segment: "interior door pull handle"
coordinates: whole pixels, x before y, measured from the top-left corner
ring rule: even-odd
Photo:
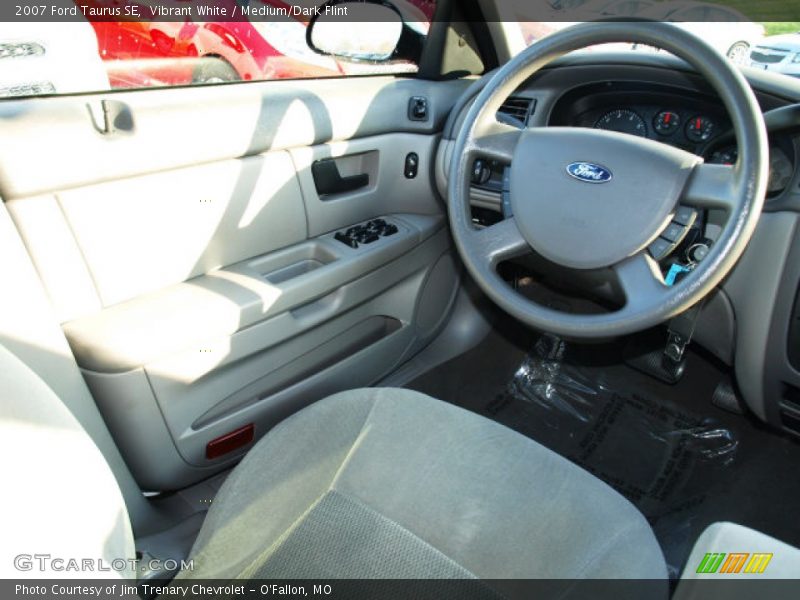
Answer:
[[[339,194],[356,190],[360,188],[365,187],[369,184],[369,175],[365,173],[346,177],[342,177],[335,162],[335,159],[324,159],[313,163],[311,167],[314,181],[317,192],[320,196],[325,195]]]
[[[101,100],[99,104],[92,102],[87,104],[93,125],[98,132],[104,135],[109,135],[123,133],[129,134],[134,132],[134,127],[133,116],[130,107],[122,102],[114,100]]]

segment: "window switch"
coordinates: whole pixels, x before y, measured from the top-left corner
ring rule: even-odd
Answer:
[[[334,237],[337,240],[352,248],[358,248],[358,242],[347,234],[343,232],[337,232]]]

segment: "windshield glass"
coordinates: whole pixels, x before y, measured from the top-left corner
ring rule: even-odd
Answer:
[[[700,37],[737,65],[795,78],[800,76],[800,22],[786,21],[752,21],[740,12],[729,7],[700,2],[656,2],[652,0],[550,0],[552,21],[519,21],[518,25],[524,47],[535,43],[553,33],[580,22],[566,20],[570,15],[581,16],[583,20],[618,19],[645,19],[669,22]],[[591,47],[584,50],[589,52],[601,50],[608,51],[660,53],[660,49],[642,45],[618,43]]]

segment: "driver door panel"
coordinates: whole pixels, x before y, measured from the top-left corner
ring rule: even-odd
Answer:
[[[99,132],[90,115],[102,98],[94,96],[21,100],[0,104],[0,125],[8,142],[0,152],[0,184],[5,202],[51,300],[84,377],[140,487],[150,490],[179,489],[237,462],[250,444],[209,459],[209,443],[251,425],[256,439],[292,412],[330,392],[372,384],[423,348],[443,324],[459,281],[446,229],[442,202],[432,187],[430,175],[440,128],[449,108],[465,86],[460,82],[434,83],[384,77],[358,79],[252,83],[203,88],[153,90],[113,94],[132,119],[129,131]],[[367,175],[368,184],[333,194],[319,194],[311,166],[332,158],[343,176]],[[354,249],[336,238],[336,233],[380,218],[397,231]],[[407,101],[412,96],[428,96],[432,112],[427,122],[413,122],[407,118]],[[48,122],[48,145],[37,144],[24,132]],[[412,152],[419,158],[419,174],[411,179],[404,175],[405,157]],[[30,164],[54,164],[37,176]]]

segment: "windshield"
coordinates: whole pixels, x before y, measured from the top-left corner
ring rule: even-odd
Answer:
[[[665,21],[699,36],[734,63],[742,67],[765,71],[779,76],[793,78],[800,77],[800,22],[782,21],[749,21],[740,13],[729,8],[694,2],[667,7],[650,0],[552,0],[557,6],[572,7],[580,6],[582,16],[590,11],[599,19],[638,18]],[[517,50],[533,44],[558,31],[575,24],[577,21],[554,20],[569,13],[565,8],[554,8],[553,13],[554,21],[518,21],[521,43]],[[581,52],[609,51],[659,53],[660,49],[639,44],[619,43],[590,47]]]

